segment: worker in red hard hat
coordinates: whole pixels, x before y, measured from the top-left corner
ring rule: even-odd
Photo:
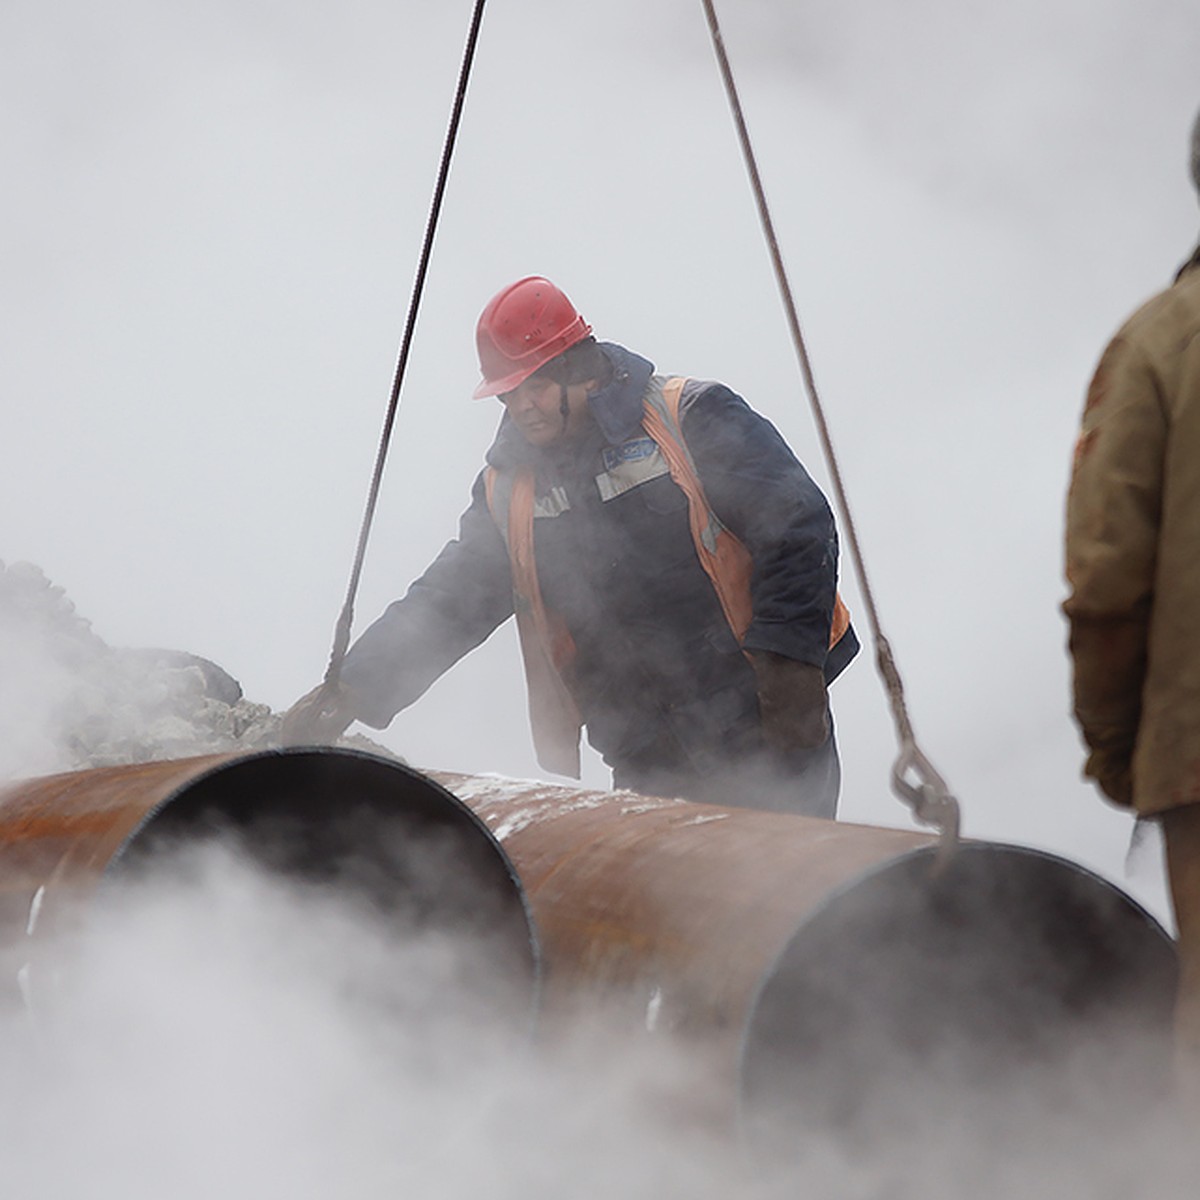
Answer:
[[[516,616],[526,672],[532,732],[540,763],[554,773],[578,777],[581,729],[612,769],[615,785],[646,793],[835,816],[841,774],[826,688],[857,652],[858,642],[837,592],[837,536],[828,502],[772,425],[723,384],[656,373],[652,362],[616,344],[599,342],[567,296],[546,278],[531,276],[510,284],[488,302],[477,325],[481,378],[475,397],[498,397],[505,411],[455,540],[349,649],[335,694],[319,687],[295,704],[285,719],[284,738],[291,743],[333,739],[355,719],[380,729],[510,616]]]
[[[1192,1120],[1200,1118],[1200,250],[1196,249],[1168,288],[1141,305],[1105,348],[1090,385],[1076,447],[1067,509],[1066,565],[1075,715],[1089,750],[1085,771],[1113,804],[1161,824],[1178,938],[1180,977],[1175,1023],[1179,1082]],[[1200,192],[1200,117],[1196,115],[1190,144],[1190,176]]]

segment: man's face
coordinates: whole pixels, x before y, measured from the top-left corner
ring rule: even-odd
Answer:
[[[543,447],[577,435],[586,425],[590,418],[587,406],[587,398],[590,382],[565,385],[567,412],[565,420],[562,411],[563,385],[547,377],[535,374],[526,379],[516,388],[499,397],[521,434],[533,445]]]

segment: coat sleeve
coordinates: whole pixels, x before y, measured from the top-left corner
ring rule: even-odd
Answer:
[[[482,472],[474,484],[471,504],[461,518],[458,538],[449,542],[423,574],[352,644],[341,673],[355,716],[371,727],[384,728],[400,710],[414,702],[450,667],[489,636],[513,611],[511,572],[505,543],[488,511]]]
[[[711,384],[692,398],[683,412],[682,429],[710,504],[719,518],[746,547],[753,561],[751,592],[753,618],[742,643],[747,650],[770,651],[817,666],[826,664],[837,579],[838,547],[834,518],[825,497],[773,425],[724,385]]]
[[[1074,712],[1090,752],[1085,770],[1116,804],[1132,804],[1131,764],[1139,727],[1156,563],[1167,425],[1166,411],[1157,375],[1138,347],[1119,335],[1104,353],[1090,387],[1076,449],[1067,506],[1066,571],[1069,593],[1063,607],[1070,623],[1070,648],[1074,670]]]

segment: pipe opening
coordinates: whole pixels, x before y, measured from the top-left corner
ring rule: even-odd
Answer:
[[[940,877],[931,878],[931,851],[908,854],[842,890],[801,925],[764,981],[747,1024],[741,1059],[741,1120],[749,1144],[772,1157],[788,1157],[811,1134],[826,1134],[876,1148],[944,1142],[948,1130],[1019,1120],[1034,1123],[1060,1111],[1064,1103],[1088,1105],[1113,1096],[1159,1098],[1169,1083],[1169,1028],[1177,967],[1171,940],[1148,914],[1116,888],[1073,864],[1038,852],[997,845],[967,844]]]
[[[386,922],[398,939],[446,935],[472,959],[468,984],[486,983],[488,1012],[510,1012],[527,1021],[537,1002],[538,953],[523,890],[504,852],[480,819],[437,783],[402,765],[350,750],[295,749],[230,759],[184,783],[151,811],[111,860],[104,874],[107,885],[142,878],[162,864],[167,856],[214,838],[233,847],[238,854],[304,888],[320,889]]]

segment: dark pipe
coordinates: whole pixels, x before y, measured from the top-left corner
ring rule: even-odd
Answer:
[[[775,961],[770,963],[744,1022],[739,1067],[743,1127],[762,1151],[785,1155],[799,1131],[845,1132],[890,1156],[946,1138],[948,1130],[992,1127],[1001,1112],[1011,1137],[1022,1118],[1028,1133],[1064,1107],[1119,1095],[1127,1098],[1093,1122],[1127,1117],[1123,1103],[1149,1104],[1167,1097],[1170,1083],[1170,1029],[1176,974],[1174,946],[1158,924],[1123,893],[1090,872],[1057,857],[1014,846],[966,842],[944,871],[931,872],[933,849],[907,853],[848,883],[805,917]]]
[[[181,843],[218,835],[234,838],[241,849],[273,871],[353,897],[404,929],[434,929],[467,935],[497,973],[497,990],[512,988],[527,1018],[537,1000],[538,954],[523,891],[505,854],[479,817],[437,783],[399,763],[350,750],[313,748],[214,756],[98,769],[26,781],[0,790],[0,952],[8,989],[29,960],[32,949],[81,915],[98,888],[113,885],[152,864],[160,854]]]

